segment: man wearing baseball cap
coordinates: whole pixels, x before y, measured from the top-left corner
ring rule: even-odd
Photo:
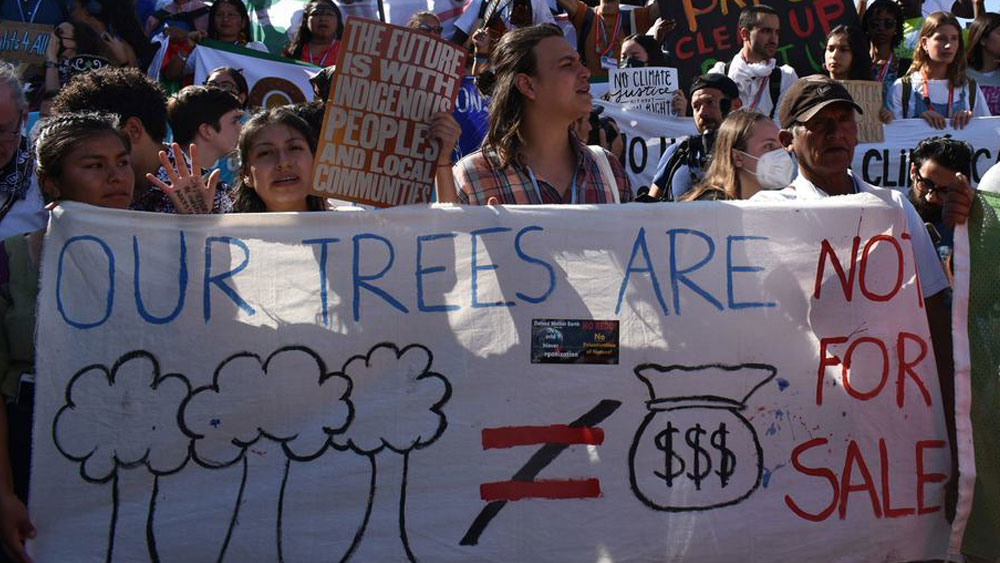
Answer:
[[[739,91],[735,82],[721,73],[708,73],[696,77],[689,89],[695,125],[700,135],[679,138],[665,151],[661,157],[647,196],[640,196],[639,201],[676,201],[702,179],[714,145],[715,134],[729,112],[740,107]]]
[[[863,112],[842,84],[823,75],[814,75],[797,80],[787,91],[779,108],[780,131],[779,138],[785,149],[794,155],[798,163],[798,174],[791,185],[780,191],[760,191],[752,197],[753,201],[815,200],[828,197],[861,193],[871,193],[892,204],[904,208],[907,220],[907,228],[918,269],[919,283],[924,297],[945,404],[949,404],[953,395],[950,315],[947,304],[949,284],[936,250],[918,213],[902,192],[874,186],[865,182],[850,169],[858,139],[857,115]],[[961,186],[945,194],[945,215],[952,223],[965,221],[972,201],[972,193],[964,176],[960,174]]]

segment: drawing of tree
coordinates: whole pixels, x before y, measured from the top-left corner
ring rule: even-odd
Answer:
[[[194,461],[201,466],[212,469],[226,468],[240,463],[242,467],[241,483],[227,534],[222,544],[218,560],[222,560],[231,544],[239,547],[233,551],[260,561],[283,561],[281,519],[285,489],[292,461],[304,462],[319,458],[332,445],[331,438],[350,424],[353,414],[350,379],[340,374],[327,373],[325,362],[313,351],[303,346],[287,346],[277,350],[264,360],[251,352],[241,352],[226,359],[215,370],[212,383],[193,391],[181,406],[178,416],[183,431],[190,439],[190,448]],[[274,531],[262,535],[261,529]]]
[[[345,447],[368,458],[372,471],[369,497],[363,521],[342,561],[381,561],[416,560],[407,540],[405,521],[406,482],[410,452],[430,446],[446,429],[447,421],[441,407],[451,398],[450,382],[442,375],[431,371],[433,356],[425,346],[414,344],[399,349],[392,343],[382,343],[372,347],[365,356],[355,356],[346,361],[340,374],[353,382],[351,398],[355,407],[354,417],[345,433],[332,437],[336,446]],[[387,448],[390,452],[379,456]]]
[[[54,444],[62,455],[80,464],[80,475],[87,482],[101,484],[111,482],[112,510],[106,560],[113,561],[117,536],[121,555],[130,552],[125,546],[143,537],[151,561],[159,561],[153,532],[156,500],[160,477],[181,471],[189,459],[187,439],[178,427],[177,408],[189,394],[190,386],[186,378],[179,374],[161,375],[158,360],[146,351],[134,351],[119,357],[110,370],[102,364],[90,365],[77,372],[67,384],[64,404],[55,417],[52,429]],[[143,517],[121,515],[120,491],[152,490]],[[134,481],[141,476],[152,477],[152,484]],[[146,467],[146,472],[123,472],[119,470]]]

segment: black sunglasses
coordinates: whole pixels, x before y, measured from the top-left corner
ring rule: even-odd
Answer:
[[[920,175],[919,169],[915,169],[916,182],[921,185],[922,190],[929,193],[944,193],[948,191],[948,186],[938,186],[931,180]]]

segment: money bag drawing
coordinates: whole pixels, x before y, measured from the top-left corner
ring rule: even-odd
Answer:
[[[776,376],[776,369],[768,364],[751,363],[735,365],[714,364],[701,366],[663,365],[649,363],[636,366],[633,373],[648,387],[650,399],[647,403],[648,412],[636,432],[629,454],[630,486],[639,500],[654,510],[675,512],[707,510],[736,504],[746,499],[760,486],[763,467],[763,452],[756,431],[742,413],[750,396]]]

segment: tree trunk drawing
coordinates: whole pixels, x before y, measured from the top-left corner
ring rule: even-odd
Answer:
[[[397,454],[387,449],[378,455],[369,454],[372,470],[371,487],[365,517],[350,548],[341,561],[355,561],[359,562],[376,561],[417,561],[409,546],[405,526],[405,496],[409,454]]]
[[[244,561],[251,559],[264,562],[283,561],[280,546],[280,527],[279,512],[282,494],[289,467],[289,461],[278,443],[258,443],[248,449],[243,459],[243,476],[230,527],[220,551],[219,561]]]
[[[148,553],[151,561],[158,562],[153,533],[153,525],[155,513],[155,502],[158,491],[158,478],[141,467],[130,470],[118,467],[111,481],[112,511],[108,541],[107,562],[130,559],[139,553]]]

